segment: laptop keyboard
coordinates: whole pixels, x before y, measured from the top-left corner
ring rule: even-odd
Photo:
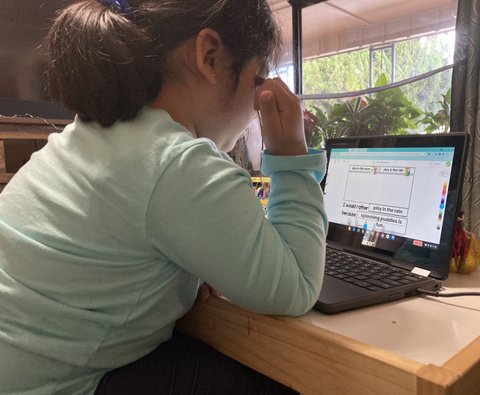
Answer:
[[[376,291],[384,289],[392,288],[397,286],[406,285],[425,280],[425,277],[415,274],[413,274],[406,270],[399,269],[348,254],[348,253],[327,248],[326,253],[326,262],[325,273],[336,278],[353,284],[372,291]]]

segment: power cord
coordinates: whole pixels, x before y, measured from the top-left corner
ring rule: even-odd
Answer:
[[[441,293],[438,291],[432,291],[421,289],[417,289],[417,293],[420,294],[437,297],[448,297],[469,296],[480,296],[480,292],[465,292],[445,293]]]

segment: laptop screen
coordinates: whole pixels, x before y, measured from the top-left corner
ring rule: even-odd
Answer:
[[[328,170],[324,183],[325,205],[330,224],[329,240],[340,242],[342,247],[356,252],[361,251],[401,262],[412,267],[423,268],[439,278],[446,278],[445,267],[446,257],[450,250],[450,244],[456,213],[461,167],[458,162],[463,158],[463,139],[450,134],[448,139],[441,134],[434,137],[427,135],[333,139],[327,144]]]

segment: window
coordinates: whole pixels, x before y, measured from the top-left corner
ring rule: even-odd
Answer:
[[[399,0],[386,2],[382,0],[330,0],[304,7],[301,12],[302,52],[303,56],[301,94],[306,109],[305,126],[308,141],[310,146],[322,146],[326,138],[339,136],[375,134],[426,133],[448,132],[450,121],[450,92],[455,34],[455,19],[458,0]],[[274,73],[280,77],[294,90],[295,84],[294,50],[291,3],[311,3],[315,1],[293,0],[269,0],[276,19],[282,31],[285,55],[280,65]],[[259,127],[255,122],[246,134],[248,150],[253,163],[254,173],[258,172],[261,143]],[[391,89],[379,90],[392,84],[399,84]]]
[[[453,61],[455,18],[457,0],[427,0],[420,2],[401,0],[390,2],[379,0],[330,0],[302,8],[302,96],[307,112],[306,130],[311,127],[310,145],[322,145],[326,137],[348,135],[446,132],[449,128],[451,65]],[[277,18],[284,22],[287,18],[287,11],[281,6],[288,1],[272,1]],[[288,29],[283,35],[288,49],[292,44],[292,30]],[[293,63],[286,58],[281,75],[289,75],[285,70],[294,70]],[[292,85],[292,77],[287,81]],[[393,85],[390,89],[381,88]]]

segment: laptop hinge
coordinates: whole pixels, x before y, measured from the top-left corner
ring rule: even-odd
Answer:
[[[414,267],[411,271],[412,274],[416,274],[425,277],[429,277],[431,271],[422,268],[416,267]]]

